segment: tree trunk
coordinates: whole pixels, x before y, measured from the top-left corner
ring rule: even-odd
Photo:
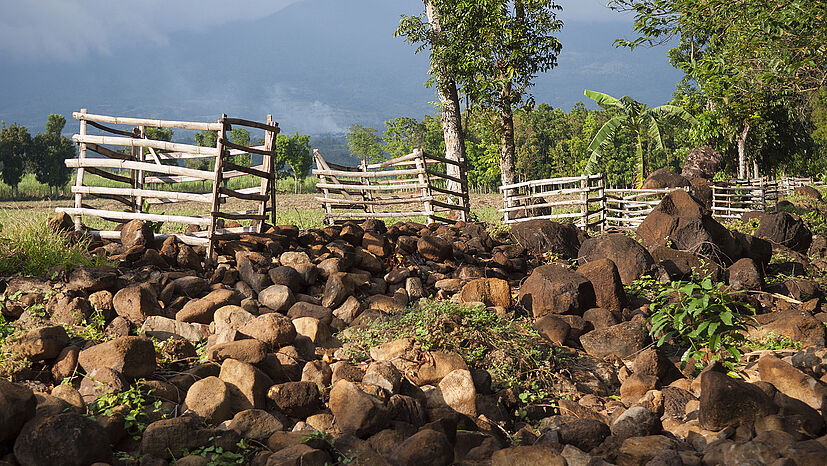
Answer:
[[[293,170],[294,174],[295,192],[295,194],[299,194],[299,184],[297,175],[295,170]]]
[[[431,73],[436,77],[437,85],[437,92],[441,105],[441,119],[446,150],[445,158],[461,163],[465,162],[465,150],[464,137],[462,129],[461,112],[457,86],[455,81],[449,74],[444,64],[436,62],[432,57],[431,66]],[[430,0],[426,0],[426,12],[433,34],[438,37],[442,34],[438,11]],[[461,178],[460,167],[450,164],[446,164],[446,173],[457,178]],[[450,190],[459,193],[463,191],[458,183],[449,180],[446,187]]]
[[[755,180],[760,178],[759,166],[758,165],[757,159],[753,157],[753,172]]]
[[[737,139],[738,161],[738,179],[745,179],[748,177],[747,168],[746,143],[747,137],[750,129],[750,125],[748,121],[745,121],[743,130],[742,130]]]
[[[503,185],[509,185],[514,183],[516,178],[515,161],[515,148],[514,131],[513,114],[510,97],[511,86],[508,82],[501,91],[499,104],[500,108],[500,126],[501,136],[500,163],[502,182]]]

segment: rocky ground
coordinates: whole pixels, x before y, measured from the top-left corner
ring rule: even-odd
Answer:
[[[824,398],[827,393],[827,356],[822,292],[827,242],[798,216],[786,212],[746,214],[736,231],[711,218],[702,192],[676,191],[665,198],[634,234],[612,233],[590,236],[573,226],[541,220],[520,223],[497,237],[478,224],[430,225],[369,221],[319,229],[274,226],[262,235],[244,235],[220,243],[217,263],[204,264],[204,251],[169,239],[157,241],[148,226],[134,220],[123,227],[120,242],[90,243],[92,253],[110,255],[113,267],[56,269],[47,277],[12,277],[3,281],[2,313],[6,320],[0,365],[0,462],[25,465],[152,464],[348,464],[637,465],[756,464],[797,465],[824,464],[827,453]],[[737,359],[711,347],[700,348],[682,365],[686,340],[651,338],[653,315],[680,301],[665,284],[696,277],[729,284],[726,292],[744,315],[744,340],[725,335],[723,343],[737,348]],[[797,198],[822,207],[819,191],[800,189]],[[57,217],[55,227],[71,230],[71,219]]]

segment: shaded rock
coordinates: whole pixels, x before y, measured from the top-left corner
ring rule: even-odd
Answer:
[[[568,323],[554,315],[546,315],[536,320],[534,326],[540,334],[556,345],[560,346],[564,345],[571,329],[571,327]]]
[[[112,452],[108,434],[102,425],[87,417],[72,413],[64,413],[54,416],[36,418],[25,425],[14,443],[14,455],[21,464],[37,466],[68,465],[86,466],[95,463],[108,463],[112,461]]]
[[[547,314],[557,314],[572,313],[581,315],[586,310],[595,306],[595,294],[593,286],[585,276],[558,265],[552,264],[537,267],[522,285],[517,299],[526,309],[530,310],[536,319]]]
[[[812,239],[812,234],[800,217],[784,212],[768,213],[761,217],[759,227],[756,232],[755,236],[769,240],[773,243],[785,246],[795,251],[806,254],[810,246]]]
[[[811,186],[800,186],[794,189],[794,195],[814,199],[820,201],[822,200],[821,192]]]
[[[723,160],[723,155],[711,147],[707,146],[693,148],[687,156],[683,165],[681,175],[687,178],[699,177],[711,181],[719,169]]]
[[[650,341],[644,318],[637,318],[609,327],[593,330],[580,336],[580,342],[586,352],[593,357],[601,358],[612,355],[620,358],[624,358],[642,349]]]
[[[547,253],[558,255],[564,259],[576,259],[581,243],[581,239],[585,239],[586,235],[573,224],[553,222],[546,219],[536,219],[514,224],[511,228],[511,234],[515,241],[533,254],[540,255]]]
[[[348,297],[352,295],[355,288],[353,283],[346,273],[341,272],[337,272],[330,275],[326,282],[322,297],[322,306],[329,308],[335,308],[341,305]]]
[[[52,377],[55,382],[59,383],[66,378],[71,376],[77,368],[77,364],[80,348],[73,345],[71,345],[64,348],[57,357],[52,366]]]
[[[269,257],[257,252],[247,251],[239,251],[235,253],[236,265],[240,278],[252,288],[256,293],[260,293],[272,283],[267,273],[271,265],[271,261]]]
[[[535,445],[531,446],[520,446],[502,449],[494,452],[491,458],[491,466],[531,466],[536,465],[563,466],[567,465],[567,461],[550,446],[544,445]]]
[[[268,390],[267,397],[275,403],[279,408],[283,412],[289,416],[302,419],[307,417],[319,410],[322,404],[319,390],[316,384],[312,382],[301,381],[297,382],[290,382],[274,385]]]
[[[434,235],[426,235],[419,238],[417,242],[417,250],[421,256],[428,260],[436,262],[441,262],[452,257],[453,255],[453,249],[451,243],[444,238]]]
[[[758,267],[754,260],[750,258],[742,258],[726,269],[726,279],[728,284],[735,290],[762,290],[764,287],[764,277],[762,272]]]
[[[242,437],[259,441],[264,441],[277,431],[283,431],[285,427],[274,416],[266,411],[258,409],[249,409],[237,413],[228,424],[228,428],[237,431]]]
[[[722,273],[721,267],[717,264],[711,261],[703,261],[693,253],[679,250],[663,246],[656,246],[649,249],[650,253],[657,264],[663,266],[672,280],[688,280],[693,278],[693,276],[704,277],[709,277],[714,281],[720,281]]]
[[[454,459],[454,449],[446,435],[442,432],[426,428],[421,430],[401,443],[396,450],[394,458],[396,464],[408,466],[419,466],[425,464],[437,466],[442,465],[446,466],[452,464]]]
[[[578,254],[578,261],[581,266],[586,263],[602,259],[608,259],[615,263],[623,285],[628,285],[649,271],[654,266],[654,261],[648,251],[635,240],[623,234],[604,234],[597,237],[590,238],[583,242]]]
[[[633,407],[627,410],[612,423],[611,430],[612,435],[622,440],[633,437],[640,437],[657,434],[662,430],[661,422],[657,415],[642,407]]]
[[[754,423],[756,419],[777,412],[778,408],[772,400],[758,387],[749,383],[734,379],[719,371],[709,368],[701,373],[701,389],[699,411],[699,418],[700,426],[707,430],[718,431],[730,426],[734,427],[742,423]]]
[[[665,168],[661,168],[653,172],[647,177],[642,186],[642,189],[659,189],[676,188],[689,187],[690,183],[688,179]]]
[[[625,307],[627,303],[626,295],[620,275],[616,265],[610,259],[598,259],[584,264],[577,268],[577,272],[583,275],[592,283],[596,298],[596,303],[597,307],[613,311],[618,311]]]
[[[154,456],[158,458],[167,459],[182,457],[185,450],[190,450],[207,445],[222,449],[226,451],[236,451],[241,437],[236,431],[232,430],[202,429],[198,419],[187,415],[178,417],[156,421],[150,424],[145,431],[141,440],[141,453]]]
[[[4,379],[0,378],[0,444],[4,444],[15,439],[25,423],[35,415],[37,403],[36,399],[32,390],[24,386],[12,383]]]
[[[824,348],[825,342],[825,326],[820,320],[815,318],[808,312],[796,310],[787,311],[778,311],[755,316],[755,325],[750,326],[748,330],[749,337],[756,340],[760,340],[770,334],[788,338],[793,341],[801,342],[805,346],[811,345]]]
[[[380,400],[363,392],[354,384],[345,380],[339,380],[333,387],[330,393],[329,407],[334,416],[336,424],[343,433],[349,433],[361,438],[365,438],[383,429],[389,424],[388,410]]]
[[[291,465],[314,466],[322,466],[333,463],[330,456],[326,451],[312,448],[311,446],[304,444],[298,444],[278,451],[268,456],[266,466],[287,466]]]
[[[217,362],[221,362],[227,359],[232,359],[251,364],[257,364],[264,360],[267,354],[267,345],[263,342],[256,339],[246,339],[244,340],[234,341],[215,345],[209,348],[208,353],[208,359]]]
[[[90,404],[101,395],[106,394],[114,394],[122,392],[126,390],[128,386],[121,373],[108,367],[98,367],[91,370],[87,370],[87,374],[83,377],[78,391],[85,403]]]
[[[87,293],[91,293],[102,290],[115,288],[117,281],[117,273],[115,268],[106,266],[98,267],[80,266],[73,268],[69,276],[68,287],[73,290],[81,290]]]
[[[37,328],[26,332],[10,345],[10,351],[20,356],[32,361],[37,361],[55,358],[60,354],[61,350],[69,344],[69,337],[65,329],[61,326],[50,326]]]
[[[88,372],[98,368],[108,368],[116,370],[129,379],[148,377],[154,373],[156,365],[155,349],[153,344],[148,338],[133,336],[126,336],[95,345],[80,352],[78,359],[79,364]]]

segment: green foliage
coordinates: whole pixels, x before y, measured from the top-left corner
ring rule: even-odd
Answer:
[[[512,388],[523,401],[551,400],[551,389],[557,357],[552,349],[536,331],[529,319],[499,316],[481,306],[471,307],[446,301],[439,302],[421,301],[419,307],[409,309],[386,320],[377,320],[364,329],[351,328],[338,335],[349,345],[351,356],[357,360],[365,360],[371,347],[401,338],[414,338],[423,351],[452,351],[458,353],[471,366],[489,370],[496,388]]]
[[[121,393],[105,393],[97,397],[88,407],[89,413],[95,416],[111,415],[117,412],[124,416],[126,432],[138,441],[141,435],[148,425],[152,416],[160,410],[161,404],[160,400],[150,403],[147,398],[152,390],[137,382]]]
[[[227,450],[215,444],[216,437],[212,437],[207,440],[212,444],[201,446],[191,450],[185,449],[183,455],[185,456],[194,455],[203,457],[207,459],[209,465],[214,466],[249,464],[256,452],[260,451],[263,447],[261,445],[255,444],[247,439],[243,439],[236,444],[237,452]]]
[[[618,99],[603,93],[585,90],[585,95],[594,100],[603,108],[613,108],[619,110],[619,114],[606,122],[594,137],[587,150],[591,154],[584,173],[590,174],[598,172],[597,166],[612,138],[623,128],[631,132],[632,137],[635,141],[636,177],[636,185],[641,188],[649,172],[648,156],[643,146],[645,140],[651,142],[654,150],[666,151],[661,132],[659,121],[669,117],[678,118],[688,123],[693,123],[697,120],[682,108],[672,105],[667,105],[651,108],[627,96]]]
[[[790,349],[797,351],[802,348],[801,342],[795,341],[788,337],[778,335],[771,332],[762,337],[760,340],[751,340],[747,342],[747,347],[753,351],[768,350],[774,350],[776,351]]]
[[[67,235],[59,232],[50,227],[46,219],[38,218],[19,221],[13,224],[4,226],[0,232],[0,275],[19,275],[33,276],[46,274],[50,268],[58,266],[93,265],[99,265],[105,263],[105,259],[97,256],[93,257],[87,252],[88,240],[70,241]]]
[[[306,135],[301,135],[297,132],[292,136],[288,136],[281,134],[277,134],[275,144],[277,153],[276,162],[289,165],[293,174],[294,180],[295,194],[301,192],[300,188],[299,179],[305,177],[309,172],[312,165],[312,158],[310,146],[310,136]]]
[[[382,161],[387,158],[382,148],[382,139],[377,133],[377,128],[367,127],[358,124],[354,124],[348,130],[346,137],[351,154],[360,158],[368,163],[373,163]]]
[[[8,337],[13,334],[16,330],[12,323],[7,321],[5,317],[0,313],[0,341],[4,341]]]
[[[746,322],[749,317],[740,310],[745,309],[755,312],[750,307],[734,300],[732,290],[722,283],[715,284],[708,277],[699,283],[691,282],[675,282],[661,291],[656,302],[651,305],[652,314],[649,319],[651,326],[650,333],[656,340],[656,345],[660,346],[671,339],[674,344],[686,349],[681,358],[682,365],[685,365],[691,357],[699,368],[714,360],[720,360],[731,368],[733,361],[737,362],[741,355],[740,347],[745,341]]]
[[[28,158],[31,156],[32,146],[32,139],[28,131],[24,126],[14,123],[8,127],[3,123],[0,133],[0,164],[3,164],[0,168],[3,182],[12,187],[12,196],[17,197],[17,186],[21,181]]]

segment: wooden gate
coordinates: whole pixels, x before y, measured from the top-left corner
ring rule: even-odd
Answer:
[[[268,114],[266,123],[222,116],[216,123],[175,121],[95,115],[82,109],[72,115],[80,122],[80,132],[72,137],[79,146],[78,158],[64,161],[68,167],[77,169],[76,183],[71,189],[75,196],[74,207],[55,209],[74,216],[76,230],[82,229],[82,216],[90,216],[121,223],[136,219],[147,221],[175,223],[190,226],[189,233],[176,233],[177,238],[186,244],[207,246],[207,258],[213,258],[217,239],[245,232],[263,232],[269,201],[271,222],[275,222],[275,186],[274,179],[275,139],[280,129]],[[216,132],[216,146],[209,147],[147,139],[146,127],[184,129]],[[227,134],[234,126],[264,130],[264,145],[249,147],[236,144],[227,139]],[[147,213],[149,206],[174,204],[179,202],[196,202],[195,210],[203,213],[174,215]],[[84,196],[114,200],[124,205],[126,210],[103,210],[84,203]],[[248,210],[222,213],[221,206],[230,198],[253,203]],[[228,180],[248,175],[260,181],[250,188],[230,189]],[[254,166],[238,164],[228,158],[246,154],[261,156],[262,164]],[[209,159],[213,168],[209,170],[184,167],[179,163],[191,159]],[[210,182],[211,191],[202,193],[182,189],[182,183]],[[87,172],[115,183],[116,187],[96,185],[86,176]],[[88,231],[105,239],[120,238],[119,231]],[[224,227],[226,220],[249,223],[243,226]],[[90,127],[100,131],[104,135],[89,135]],[[106,125],[127,126],[123,130]],[[90,158],[90,152],[99,155]]]

